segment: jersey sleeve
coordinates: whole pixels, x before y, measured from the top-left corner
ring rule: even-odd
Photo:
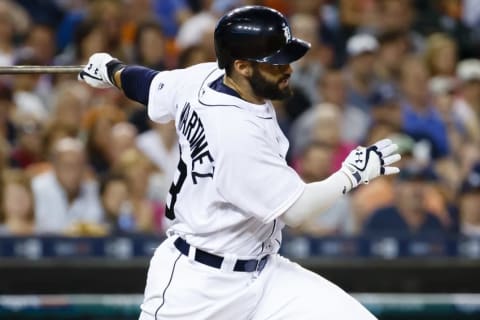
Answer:
[[[214,177],[218,193],[228,202],[239,208],[248,215],[255,217],[265,223],[269,223],[282,214],[299,198],[305,188],[305,184],[294,170],[288,166],[284,158],[272,148],[260,129],[252,123],[238,130],[228,129],[218,135],[222,136],[219,141]]]
[[[184,69],[180,69],[176,70],[159,72],[153,79],[150,86],[148,103],[147,108],[149,118],[156,122],[165,123],[175,118],[175,102],[179,88]]]

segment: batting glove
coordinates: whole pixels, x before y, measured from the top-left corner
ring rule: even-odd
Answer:
[[[96,53],[91,55],[88,62],[78,76],[78,79],[85,82],[91,86],[97,88],[106,88],[113,87],[114,85],[112,80],[109,76],[107,68],[107,65],[114,63],[119,63],[119,61],[110,55],[106,53]]]
[[[401,158],[400,154],[396,153],[398,146],[389,139],[384,139],[366,148],[359,146],[348,155],[342,164],[341,171],[345,173],[351,182],[352,189],[356,187],[360,184],[368,184],[369,181],[381,175],[390,175],[399,173],[399,168],[391,166],[390,165],[400,160]]]

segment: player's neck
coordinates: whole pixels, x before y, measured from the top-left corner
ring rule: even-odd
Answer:
[[[257,104],[261,105],[265,104],[265,99],[261,97],[256,96],[253,92],[249,83],[244,79],[235,79],[226,75],[225,75],[223,79],[223,83],[235,91],[239,94],[241,98],[253,104]]]

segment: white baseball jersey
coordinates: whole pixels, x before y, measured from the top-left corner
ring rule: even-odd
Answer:
[[[254,258],[278,251],[281,241],[281,230],[284,225],[278,218],[297,200],[304,190],[305,184],[293,169],[286,164],[285,157],[289,144],[278,125],[273,107],[270,101],[262,105],[253,104],[234,96],[211,89],[208,85],[224,75],[224,71],[219,70],[216,63],[203,63],[189,68],[157,73],[151,84],[149,93],[148,114],[153,121],[162,122],[174,120],[179,138],[181,157],[167,201],[168,212],[176,217],[168,233],[182,235],[192,246],[220,255],[233,254],[240,258]]]

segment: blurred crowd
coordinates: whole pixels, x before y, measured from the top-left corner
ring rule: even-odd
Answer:
[[[162,70],[187,67],[194,64],[214,60],[213,32],[217,19],[228,10],[246,4],[260,4],[274,7],[288,16],[294,35],[312,43],[311,49],[303,59],[293,64],[294,73],[291,80],[294,94],[289,100],[275,103],[278,119],[291,144],[288,162],[308,182],[324,179],[339,168],[343,159],[357,145],[367,145],[387,137],[398,143],[402,157],[400,175],[376,180],[344,197],[329,210],[303,226],[288,232],[316,237],[334,235],[450,235],[480,236],[480,35],[474,31],[480,26],[480,7],[475,0],[190,0],[0,0],[0,65],[82,65],[94,52],[107,52],[125,62]],[[62,234],[78,236],[99,236],[111,234],[146,233],[162,234],[170,224],[164,215],[165,201],[178,160],[177,138],[173,124],[159,125],[148,120],[145,107],[126,99],[118,89],[93,89],[77,81],[76,75],[2,75],[0,81],[0,235]]]

